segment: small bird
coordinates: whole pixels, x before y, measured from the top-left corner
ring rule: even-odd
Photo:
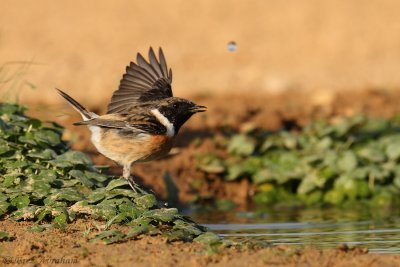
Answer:
[[[134,191],[141,190],[131,175],[131,167],[133,163],[145,162],[160,158],[168,154],[171,149],[180,128],[195,113],[207,111],[205,106],[197,105],[191,101],[173,96],[171,85],[172,81],[172,71],[167,66],[163,51],[160,47],[158,58],[150,46],[149,53],[149,62],[138,52],[136,63],[131,62],[121,80],[118,89],[113,93],[106,115],[98,115],[89,111],[63,91],[56,89],[61,96],[65,98],[82,117],[83,121],[77,122],[73,125],[87,125],[91,131],[91,141],[99,152],[108,158],[123,166],[123,177],[127,180]]]

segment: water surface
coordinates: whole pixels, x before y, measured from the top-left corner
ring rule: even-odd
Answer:
[[[190,214],[196,221],[208,227],[215,232],[224,237],[236,240],[251,239],[265,240],[271,242],[275,245],[286,245],[299,246],[310,245],[322,248],[331,248],[344,243],[350,246],[359,245],[369,248],[370,253],[400,253],[400,210],[393,209],[375,208],[363,207],[365,208],[327,209],[298,209],[239,211],[222,212],[218,211],[197,211]]]

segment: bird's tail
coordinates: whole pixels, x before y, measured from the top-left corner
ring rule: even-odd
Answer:
[[[88,111],[88,110],[71,97],[67,94],[61,90],[56,88],[56,89],[61,96],[78,112],[79,112],[82,117],[84,121],[89,120],[96,116],[96,114]]]

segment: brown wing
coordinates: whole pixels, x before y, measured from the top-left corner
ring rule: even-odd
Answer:
[[[74,125],[90,125],[97,126],[105,128],[109,128],[120,129],[122,134],[138,134],[142,133],[157,134],[162,134],[166,132],[166,127],[159,123],[159,122],[154,116],[150,116],[145,110],[136,110],[133,114],[126,115],[108,114],[101,116],[88,120],[74,123]]]
[[[149,62],[146,61],[141,54],[137,53],[137,63],[131,62],[129,66],[128,65],[118,88],[113,94],[107,113],[120,113],[131,107],[135,106],[139,103],[171,97],[173,96],[171,87],[172,79],[172,73],[171,69],[168,70],[167,64],[163,52],[161,48],[159,48],[159,61],[157,58],[152,48],[150,46],[149,53]]]

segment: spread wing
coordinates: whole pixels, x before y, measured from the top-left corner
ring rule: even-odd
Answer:
[[[126,72],[120,82],[119,88],[114,92],[110,103],[108,106],[107,114],[116,113],[120,113],[131,107],[137,106],[138,103],[171,97],[173,96],[171,87],[172,79],[172,73],[171,69],[168,70],[167,64],[161,47],[159,50],[159,59],[157,59],[153,50],[150,46],[149,53],[149,62],[146,61],[141,54],[137,53],[137,63],[131,62],[129,66],[126,67]]]
[[[157,119],[153,116],[149,116],[145,111],[141,112],[140,111],[133,114],[125,115],[108,114],[101,116],[88,120],[75,123],[73,125],[89,125],[98,126],[104,128],[115,129],[119,129],[121,134],[131,134],[135,135],[141,133],[156,134],[156,135],[165,133],[166,129],[164,125],[160,124]]]

